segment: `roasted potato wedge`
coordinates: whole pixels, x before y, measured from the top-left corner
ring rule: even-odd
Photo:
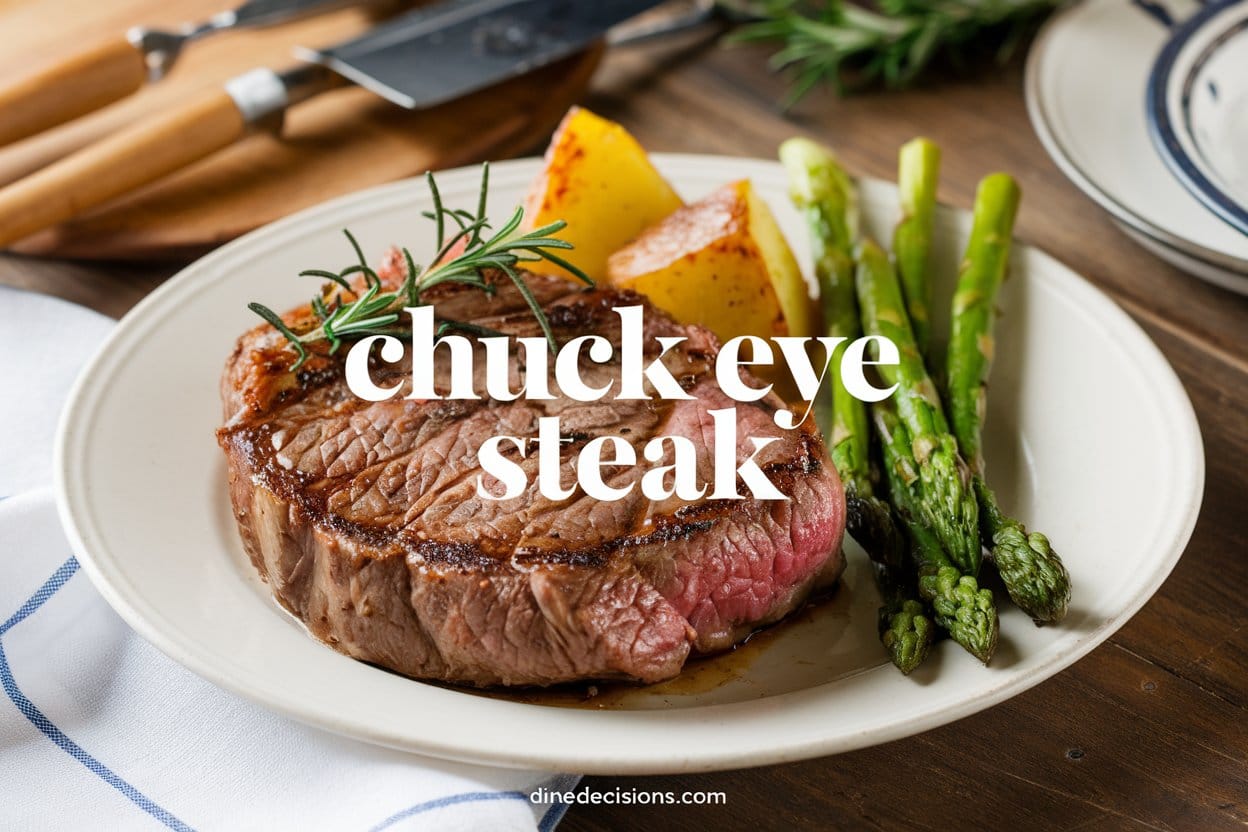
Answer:
[[[636,290],[682,322],[706,325],[723,340],[742,335],[811,337],[816,334],[815,308],[796,260],[766,203],[758,196],[747,179],[727,184],[698,202],[685,206],[650,228],[608,259],[607,276],[616,287]]]
[[[637,236],[641,231],[682,206],[682,200],[652,165],[643,148],[623,127],[580,107],[569,110],[554,136],[546,154],[544,169],[531,187],[525,203],[525,226],[530,229],[561,219],[569,224],[558,236],[574,244],[575,249],[560,255],[596,280],[604,277],[608,256]],[[570,276],[566,270],[545,261],[525,265],[535,271]]]

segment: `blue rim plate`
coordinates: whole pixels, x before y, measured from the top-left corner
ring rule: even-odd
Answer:
[[[1028,113],[1036,135],[1055,165],[1079,190],[1105,210],[1122,231],[1153,254],[1184,271],[1230,291],[1248,295],[1248,237],[1227,224],[1210,217],[1208,210],[1171,172],[1152,144],[1142,99],[1153,62],[1170,35],[1170,20],[1160,21],[1150,11],[1123,0],[1082,0],[1055,13],[1039,32],[1028,55],[1024,89]],[[1181,18],[1199,9],[1194,0],[1183,0]],[[1176,0],[1166,8],[1181,9]]]
[[[1248,234],[1248,168],[1237,148],[1248,146],[1248,64],[1248,3],[1243,0],[1220,0],[1206,6],[1184,22],[1177,25],[1153,65],[1147,85],[1146,109],[1150,135],[1161,157],[1182,184],[1219,218],[1244,234]],[[1244,135],[1236,135],[1230,119],[1239,119]],[[1207,124],[1210,117],[1221,121]]]

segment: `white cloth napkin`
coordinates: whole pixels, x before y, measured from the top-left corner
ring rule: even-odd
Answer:
[[[111,326],[110,320],[77,306],[35,294],[0,287],[0,593],[0,830],[78,829],[323,830],[553,830],[567,806],[529,801],[536,788],[570,791],[579,778],[447,763],[372,746],[305,727],[222,691],[174,663],[133,633],[98,595],[72,555],[58,521],[49,485],[52,440],[59,411],[74,377]]]

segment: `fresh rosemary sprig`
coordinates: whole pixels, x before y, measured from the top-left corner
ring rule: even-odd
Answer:
[[[880,80],[890,89],[909,85],[942,50],[956,59],[966,47],[990,40],[995,44],[998,60],[1006,60],[1031,25],[1064,0],[877,0],[873,3],[856,4],[839,0],[721,0],[732,12],[755,19],[732,35],[734,41],[776,41],[782,45],[771,61],[776,70],[791,70],[794,78],[785,106],[792,105],[820,82],[831,82],[842,94],[850,85],[857,86]]]
[[[520,232],[525,211],[519,206],[495,234],[485,213],[489,182],[489,163],[482,165],[482,177],[476,213],[445,207],[432,172],[425,175],[435,208],[422,214],[435,223],[437,252],[429,269],[417,266],[408,248],[401,249],[406,262],[406,278],[396,291],[382,292],[382,280],[368,264],[359,242],[348,230],[344,232],[359,262],[337,272],[320,269],[306,269],[299,274],[331,281],[310,303],[318,323],[305,333],[294,333],[271,308],[252,302],[248,307],[284,335],[299,358],[291,369],[296,371],[310,356],[304,344],[327,340],[332,355],[344,341],[375,335],[403,335],[411,332],[398,324],[403,308],[422,305],[422,292],[441,283],[461,283],[493,295],[495,285],[485,280],[483,272],[489,268],[503,272],[514,283],[536,318],[553,353],[558,348],[547,317],[517,267],[522,263],[546,260],[561,267],[592,287],[593,281],[578,268],[549,250],[574,248],[570,242],[553,237],[567,225],[562,219],[528,232]],[[470,323],[444,320],[436,333],[440,336],[451,329],[482,335],[498,333]],[[356,292],[347,278],[363,275],[364,291]],[[451,254],[462,244],[463,250],[452,258]],[[452,222],[455,227],[448,238],[447,231]]]

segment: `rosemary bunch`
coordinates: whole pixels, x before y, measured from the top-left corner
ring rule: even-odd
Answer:
[[[889,88],[903,87],[913,81],[940,51],[957,59],[967,47],[994,41],[998,60],[1006,60],[1032,23],[1060,4],[1063,0],[877,0],[872,4],[855,4],[838,0],[720,0],[733,11],[755,19],[732,35],[734,40],[779,42],[782,48],[772,57],[772,68],[791,71],[795,78],[785,106],[792,105],[820,82],[832,83],[842,94],[851,83],[855,86],[881,81]]]
[[[550,250],[573,249],[572,243],[553,237],[567,225],[562,219],[528,232],[520,231],[525,211],[519,206],[496,232],[485,214],[489,182],[488,163],[482,165],[482,178],[476,212],[445,207],[432,173],[425,174],[435,209],[422,214],[436,224],[436,255],[428,269],[417,266],[408,248],[401,249],[406,262],[406,277],[396,291],[383,292],[380,277],[369,265],[357,240],[348,230],[343,230],[359,261],[337,272],[321,269],[307,269],[298,274],[330,281],[310,302],[317,322],[305,332],[295,333],[273,310],[256,302],[247,306],[284,335],[299,358],[291,369],[296,370],[310,357],[305,344],[327,341],[331,355],[346,341],[373,335],[404,335],[410,331],[398,324],[403,308],[423,305],[421,293],[441,283],[460,283],[493,295],[494,285],[484,279],[484,270],[501,270],[515,285],[538,321],[553,353],[558,348],[547,317],[518,269],[520,263],[546,260],[567,270],[591,287],[594,282],[578,268]],[[438,329],[439,336],[450,328],[485,334],[497,334],[471,324],[445,320]],[[364,284],[361,292],[353,288],[348,278],[362,274]]]

